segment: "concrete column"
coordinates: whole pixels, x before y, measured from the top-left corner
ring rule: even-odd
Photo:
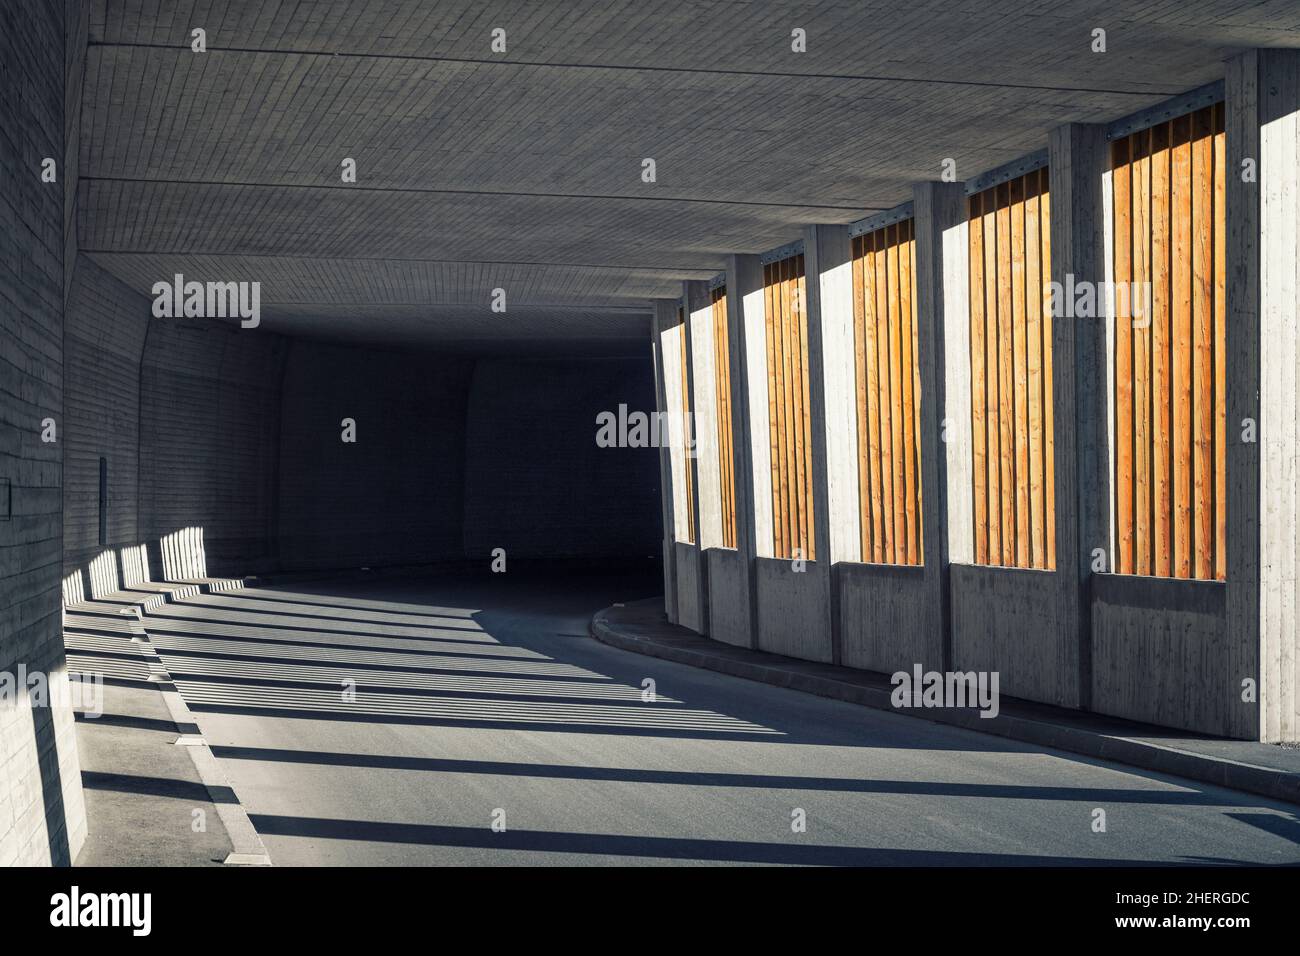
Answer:
[[[756,560],[760,553],[771,554],[771,496],[766,385],[762,269],[756,256],[729,256],[726,266],[726,299],[731,367],[731,394],[733,421],[733,471],[735,478],[737,549],[742,577],[741,608],[744,625],[738,624],[736,633],[746,635],[748,647],[757,648],[757,619]],[[766,550],[761,552],[759,542],[764,540]]]
[[[810,403],[810,419],[812,428],[813,510],[817,565],[824,565],[829,578],[832,663],[842,663],[840,592],[834,563],[861,560],[861,512],[859,496],[854,321],[851,242],[847,226],[817,225],[805,229],[805,268],[806,272]]]
[[[1077,684],[1066,700],[1068,706],[1089,707],[1092,687],[1091,580],[1094,548],[1104,548],[1111,567],[1110,515],[1111,477],[1109,434],[1111,392],[1107,389],[1108,351],[1108,322],[1090,318],[1062,317],[1053,317],[1052,350],[1056,495],[1056,556],[1062,626],[1073,631],[1064,635],[1058,663],[1065,673],[1077,675]],[[1106,274],[1104,232],[1107,219],[1103,190],[1108,154],[1104,125],[1067,124],[1049,133],[1049,177],[1051,220],[1051,280],[1063,288],[1089,281],[1100,288]]]
[[[659,462],[660,460],[665,612],[669,622],[678,622],[675,548],[675,504],[676,496],[670,446],[667,435],[659,428]],[[660,417],[672,416],[668,400],[667,376],[664,343],[664,330],[669,327],[664,318],[670,315],[675,319],[675,312],[670,301],[662,300],[654,302],[654,312],[650,323],[651,345],[654,367],[657,406],[656,411]]]
[[[694,543],[683,543],[693,551],[694,571],[693,580],[686,585],[694,587],[693,622],[686,622],[701,634],[708,634],[709,611],[708,566],[704,549],[720,545],[721,525],[717,458],[715,393],[713,382],[712,325],[707,282],[684,281],[681,301],[686,328],[684,361],[691,414],[686,422],[682,457],[683,467],[694,467],[694,477],[689,490],[692,497],[687,516],[694,515],[694,525],[689,536]]]
[[[1227,312],[1226,321],[1227,397],[1227,611],[1234,709],[1229,714],[1235,734],[1272,741],[1300,738],[1300,718],[1297,714],[1297,589],[1300,584],[1300,499],[1297,494],[1297,449],[1300,445],[1297,383],[1300,235],[1300,50],[1250,50],[1228,61],[1226,74]],[[1242,700],[1237,688],[1247,678],[1258,681],[1258,705]],[[1255,441],[1249,440],[1250,423],[1255,423]]]
[[[924,583],[928,614],[924,634],[937,636],[937,649],[944,671],[951,667],[950,562],[973,560],[972,474],[967,209],[964,183],[925,182],[913,186],[920,392]]]

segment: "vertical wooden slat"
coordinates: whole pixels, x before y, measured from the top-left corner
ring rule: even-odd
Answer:
[[[851,267],[853,306],[856,442],[859,512],[860,516],[860,561],[867,562],[871,560],[871,530],[872,512],[870,488],[870,465],[868,451],[869,442],[866,387],[867,380],[866,367],[865,297],[863,267],[866,259],[865,236],[852,238]]]
[[[722,532],[722,546],[730,548],[736,547],[735,481],[734,472],[734,433],[730,389],[729,327],[727,318],[725,286],[713,290],[711,304],[713,327],[716,414]]]
[[[986,419],[987,415],[985,369],[984,262],[982,218],[983,193],[969,198],[968,224],[970,287],[970,328],[973,500],[975,539],[975,563],[989,564],[989,525],[986,447]]]
[[[888,284],[886,290],[888,303],[889,365],[889,393],[891,440],[891,457],[890,466],[892,491],[893,545],[891,561],[900,564],[905,557],[906,543],[904,500],[902,376],[901,371],[901,327],[899,293],[900,268],[898,259],[897,226],[891,226],[886,231]]]
[[[693,544],[695,540],[694,462],[689,441],[693,434],[691,411],[691,400],[688,377],[688,367],[689,357],[687,337],[687,326],[684,308],[678,307],[680,362],[680,390],[682,415],[683,443],[682,453],[686,508],[686,522],[685,541]]]
[[[785,501],[785,557],[792,557],[798,545],[798,528],[800,524],[798,489],[794,482],[794,430],[796,426],[794,415],[794,344],[790,318],[790,273],[794,264],[788,259],[782,259],[777,270],[780,280],[781,340],[781,413],[784,422],[781,431],[781,488]]]
[[[1053,316],[1050,308],[1045,305],[1043,316],[1043,342],[1044,450],[1046,534],[1047,569],[1055,569],[1056,539],[1053,362]],[[1041,251],[1040,265],[1044,281],[1044,294],[1046,297],[1051,274],[1051,267],[1049,170],[1045,167],[1039,170]]]
[[[912,317],[912,277],[910,253],[910,242],[907,237],[908,220],[897,225],[898,257],[898,287],[901,349],[900,359],[902,422],[902,469],[905,551],[900,557],[900,563],[915,564],[917,560],[917,514],[916,503],[915,436],[914,347]]]
[[[1114,415],[1116,470],[1116,572],[1131,575],[1136,567],[1133,504],[1133,429],[1134,403],[1131,319],[1126,316],[1116,316],[1114,334],[1115,355],[1114,360],[1116,390]],[[1130,140],[1123,139],[1115,142],[1112,148],[1113,169],[1112,173],[1113,215],[1112,231],[1114,251],[1113,281],[1128,286],[1132,281],[1131,240],[1131,191]]]
[[[805,532],[803,544],[805,557],[809,560],[816,560],[816,543],[813,498],[813,481],[811,417],[807,320],[806,282],[803,254],[797,256],[797,272],[795,284],[799,306],[798,315],[800,350],[799,356],[801,375],[800,389],[803,476],[802,485]]]
[[[804,484],[803,402],[800,321],[801,309],[797,294],[795,259],[785,259],[783,293],[788,331],[789,358],[788,362],[791,427],[789,436],[792,528],[792,548],[800,548],[806,558],[805,540],[806,524]]]
[[[1029,459],[1028,487],[1030,507],[1029,523],[1030,567],[1042,568],[1046,565],[1045,542],[1044,486],[1043,456],[1044,444],[1042,378],[1042,308],[1041,239],[1039,231],[1040,194],[1037,173],[1032,173],[1026,179],[1024,213],[1025,285],[1027,396]]]
[[[1193,301],[1193,509],[1195,552],[1194,574],[1197,578],[1210,579],[1214,574],[1215,470],[1213,442],[1215,430],[1214,361],[1214,228],[1213,135],[1211,110],[1200,110],[1192,117],[1193,153],[1192,245]]]
[[[872,233],[866,245],[867,255],[863,264],[864,284],[864,328],[867,344],[865,357],[866,375],[865,390],[868,402],[868,453],[871,483],[870,490],[872,506],[871,515],[872,542],[871,561],[878,563],[884,561],[884,538],[883,485],[881,439],[878,306],[876,273],[877,261],[880,254],[879,235]]]
[[[922,468],[921,457],[921,405],[923,398],[921,391],[918,309],[917,297],[915,293],[916,263],[915,220],[909,219],[906,223],[906,245],[909,275],[911,279],[908,286],[910,303],[909,320],[912,336],[912,382],[913,461],[914,485],[912,491],[913,506],[916,517],[916,538],[911,563],[917,565],[923,564],[924,521]]]
[[[984,193],[983,213],[985,308],[985,344],[986,402],[987,483],[989,526],[989,562],[995,564],[1003,564],[1002,481],[1001,483],[1003,446],[1001,438],[999,383],[998,274],[997,235],[996,217],[997,209],[997,194],[995,188]]]
[[[1165,578],[1170,575],[1172,546],[1172,502],[1170,374],[1172,340],[1169,319],[1171,261],[1170,224],[1170,125],[1164,122],[1151,130],[1151,206],[1150,229],[1151,241],[1150,296],[1137,291],[1138,304],[1149,313],[1145,317],[1151,324],[1152,376],[1152,498],[1153,520],[1152,536],[1154,553],[1151,573]]]
[[[1173,351],[1172,356],[1172,404],[1174,513],[1172,521],[1174,529],[1174,550],[1171,562],[1171,572],[1174,577],[1187,578],[1192,572],[1192,413],[1192,324],[1191,175],[1190,117],[1183,116],[1173,120],[1171,171],[1171,222],[1172,244],[1171,290]]]
[[[1002,543],[1001,564],[1014,567],[1016,554],[1015,503],[1015,467],[1013,333],[1013,317],[1011,305],[1011,264],[1010,195],[1008,183],[997,187],[997,207],[996,220],[998,265],[997,270],[998,364],[999,401],[998,412],[1001,452],[1001,511]]]
[[[1225,108],[1223,102],[1214,106],[1214,209],[1213,213],[1214,249],[1214,314],[1215,442],[1215,547],[1214,576],[1221,581],[1226,578],[1226,522],[1227,518],[1226,455],[1226,348],[1225,331],[1226,309],[1226,218],[1225,201],[1226,175]]]
[[[774,264],[766,264],[764,268],[765,328],[767,339],[767,369],[769,404],[770,458],[772,500],[773,553],[777,556],[784,556],[784,546],[782,532],[784,517],[781,511],[779,446],[778,375],[776,292],[774,281]]]
[[[876,258],[877,346],[879,367],[880,451],[880,464],[882,479],[882,560],[888,563],[895,562],[893,471],[893,435],[891,393],[891,337],[889,323],[889,297],[888,244],[882,231]]]
[[[1135,574],[1150,575],[1151,567],[1150,420],[1150,360],[1149,331],[1138,317],[1132,316],[1128,323],[1132,341],[1133,390],[1133,509]],[[1131,233],[1130,248],[1133,284],[1144,289],[1148,281],[1150,184],[1149,133],[1143,130],[1130,138],[1132,161],[1131,188]]]
[[[1025,263],[1024,182],[1021,177],[1008,182],[1010,227],[1011,271],[1010,303],[1011,307],[1012,405],[1013,417],[1015,494],[1013,500],[1016,529],[1014,559],[1015,567],[1030,567],[1028,519],[1029,515],[1028,482],[1029,460],[1028,398],[1025,298]]]

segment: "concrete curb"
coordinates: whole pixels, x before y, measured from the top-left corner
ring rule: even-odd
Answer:
[[[1042,712],[1055,709],[1003,699],[997,718],[983,718],[973,709],[932,709],[901,712],[890,703],[891,686],[885,675],[801,661],[779,655],[723,645],[661,620],[648,627],[643,607],[616,605],[595,613],[589,625],[592,638],[617,648],[750,680],[930,721],[1211,784],[1300,805],[1300,751],[1289,751],[1259,743],[1191,737],[1170,737],[1171,731],[1086,714],[1071,720],[1066,712],[1048,719]],[[1196,750],[1208,746],[1233,752],[1234,756]],[[1267,766],[1253,759],[1262,756],[1281,766]],[[1154,740],[1143,732],[1162,734],[1167,740]],[[1087,725],[1095,722],[1105,722],[1106,730]]]
[[[201,782],[207,790],[234,848],[224,861],[228,865],[271,865],[270,857],[260,837],[206,741],[197,731],[199,726],[149,638],[143,620],[130,620],[127,625],[133,634],[139,651],[148,664],[152,677],[158,677],[158,686],[171,719],[181,732],[175,744],[185,747]],[[185,733],[187,728],[193,728],[197,733]]]

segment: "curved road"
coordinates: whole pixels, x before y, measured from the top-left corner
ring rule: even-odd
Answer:
[[[512,575],[290,586],[204,596],[149,615],[147,629],[277,864],[463,864],[722,863],[891,865],[972,864],[1300,863],[1300,815],[1294,807],[1239,793],[750,682],[613,649],[587,636],[588,617],[601,606],[654,593],[646,579],[531,578]],[[1105,810],[1106,832],[1092,829],[1097,808]],[[644,680],[654,680],[655,701],[642,700]]]

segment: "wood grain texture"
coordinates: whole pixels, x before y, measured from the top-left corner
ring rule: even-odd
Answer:
[[[1226,571],[1226,475],[1225,236],[1223,110],[1218,104],[1135,133],[1112,144],[1115,306],[1115,479],[1118,573],[1178,578],[1223,579]]]
[[[921,396],[916,308],[915,231],[910,219],[857,238],[853,247],[855,341],[862,343],[855,394],[858,401],[862,562],[921,566],[923,542],[920,415]]]
[[[1037,170],[969,198],[969,216],[972,452],[976,563],[1052,570],[1055,566],[1055,501],[1053,463],[1049,237],[1050,221],[1046,169]]]

